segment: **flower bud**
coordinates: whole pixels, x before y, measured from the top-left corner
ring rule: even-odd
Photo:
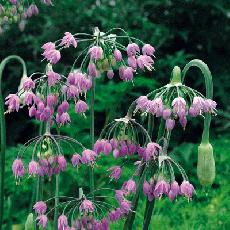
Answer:
[[[211,144],[209,143],[201,143],[199,147],[198,148],[198,155],[197,172],[198,178],[202,186],[207,186],[212,185],[213,182],[215,177],[215,162],[213,154],[213,148]]]

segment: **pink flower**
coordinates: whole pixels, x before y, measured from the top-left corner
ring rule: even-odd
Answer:
[[[148,98],[145,96],[140,96],[136,101],[136,108],[142,111],[143,112],[145,112],[147,109],[149,102]]]
[[[97,155],[98,154],[101,153],[103,150],[105,141],[103,140],[97,140],[94,145],[94,148],[93,149]]]
[[[173,112],[179,116],[180,116],[180,117],[185,115],[186,106],[186,102],[184,98],[180,97],[175,98],[172,102],[173,110]]]
[[[108,72],[107,70],[107,75],[108,79],[112,79],[114,77],[114,73],[113,70],[109,70]]]
[[[113,221],[114,222],[118,220],[122,217],[122,213],[120,208],[115,209],[117,210],[112,211],[109,213],[109,217],[110,221]]]
[[[137,64],[140,69],[145,70],[143,69],[147,68],[147,70],[151,71],[153,68],[153,66],[152,66],[154,63],[153,59],[149,56],[145,55],[140,55],[137,59]]]
[[[62,214],[63,215],[59,216],[58,221],[58,230],[64,230],[68,225],[68,221],[66,216]]]
[[[166,182],[163,180],[159,180],[155,186],[154,191],[154,196],[156,197],[160,197],[164,194],[167,195],[169,191],[170,185]]]
[[[36,219],[36,221],[38,221],[37,225],[38,223],[38,227],[39,226],[43,228],[47,228],[48,220],[47,216],[45,215],[39,215]]]
[[[125,200],[121,202],[120,205],[121,212],[124,214],[128,214],[128,213],[131,209],[131,202],[126,200]]]
[[[8,105],[8,111],[11,112],[16,110],[18,113],[18,111],[20,107],[20,101],[19,97],[15,94],[9,94],[6,98],[5,106],[6,105]]]
[[[103,151],[105,155],[109,155],[110,152],[112,152],[112,145],[107,141],[104,142]]]
[[[82,152],[82,157],[81,159],[83,164],[87,164],[94,163],[95,159],[95,158],[97,155],[94,151],[87,149]]]
[[[60,51],[55,49],[56,48],[51,49],[51,48],[47,46],[49,48],[45,49],[45,50],[42,55],[52,64],[55,64],[60,60],[61,56]]]
[[[54,72],[55,71],[48,71],[46,74],[48,78],[48,86],[52,86],[56,84],[61,78],[59,74]]]
[[[57,111],[58,109],[58,114],[61,115],[63,113],[67,112],[69,107],[69,103],[66,101],[64,101],[59,105]]]
[[[114,56],[116,60],[117,61],[121,61],[122,59],[122,55],[120,51],[121,50],[116,49],[115,51],[114,49]]]
[[[57,104],[58,100],[56,96],[55,95],[49,94],[47,97],[47,106],[49,106],[51,108],[55,106]]]
[[[151,159],[156,157],[158,154],[159,150],[161,150],[161,146],[156,143],[152,142],[153,143],[148,143],[145,151],[143,155],[144,160],[147,161],[151,160]]]
[[[62,115],[57,114],[56,116],[56,120],[58,124],[62,125],[68,123],[70,123],[71,122],[69,114],[66,112],[64,113],[60,114]]]
[[[52,5],[52,1],[50,0],[43,0],[43,3],[47,5]]]
[[[8,0],[12,3],[10,4],[16,5],[17,4],[17,0]]]
[[[71,85],[67,87],[67,91],[66,91],[68,99],[69,98],[73,97],[73,98],[79,95],[79,90],[75,85]]]
[[[189,198],[191,198],[193,193],[194,193],[194,188],[192,184],[191,184],[187,181],[183,181],[181,185],[180,186],[180,193],[185,196]]]
[[[69,32],[65,32],[64,34],[66,35],[63,37],[61,42],[60,45],[64,45],[65,47],[69,48],[71,44],[75,49],[77,46],[77,42],[73,35]]]
[[[35,107],[33,105],[29,110],[29,115],[30,117],[34,117],[35,116],[37,111]]]
[[[175,125],[175,120],[171,119],[167,119],[165,125],[165,126],[167,130],[168,131],[169,131],[173,129]]]
[[[119,203],[124,200],[124,195],[127,193],[123,190],[116,190],[115,199],[116,197],[116,199]]]
[[[103,55],[103,49],[101,47],[97,46],[94,46],[90,48],[89,51],[91,60],[95,60],[96,61],[101,59]]]
[[[140,49],[138,45],[136,43],[132,43],[128,45],[127,48],[127,52],[128,56],[135,56],[137,51],[139,53],[140,53]]]
[[[88,110],[88,106],[84,101],[80,100],[79,99],[75,105],[75,112],[78,113],[84,113]]]
[[[93,212],[94,211],[94,207],[92,202],[89,200],[85,199],[85,201],[84,199],[79,208],[79,209],[82,213],[82,211],[89,213],[87,212]]]
[[[128,67],[124,69],[123,74],[122,80],[126,81],[130,81],[133,80],[133,72],[134,72],[133,68],[129,67]]]
[[[142,53],[145,55],[153,56],[153,55],[155,51],[154,47],[153,47],[149,44],[145,44],[142,48]]]
[[[162,113],[162,115],[163,119],[168,120],[166,119],[170,118],[171,114],[171,110],[169,109],[164,109]]]
[[[168,194],[169,199],[172,201],[176,198],[180,191],[180,187],[176,181],[175,180],[172,184],[171,182],[170,189],[170,190]]]
[[[33,17],[31,16],[36,15],[40,12],[39,11],[36,5],[35,4],[31,4],[28,8],[26,12],[27,17]]]
[[[60,170],[63,171],[66,169],[67,163],[64,156],[63,155],[59,155],[57,158],[57,160],[59,167]]]
[[[27,90],[34,89],[35,88],[35,84],[32,79],[27,77],[24,82],[23,85],[24,90],[29,91]]]
[[[97,77],[98,75],[97,68],[96,70],[96,65],[93,63],[89,63],[88,68],[88,72],[89,76],[93,77]]]
[[[122,170],[121,171],[121,167],[117,166],[115,166],[110,168],[107,170],[112,172],[111,173],[109,176],[111,178],[115,178],[113,179],[118,180],[120,178]]]
[[[143,192],[145,196],[148,196],[150,190],[150,186],[148,182],[145,180],[143,184]]]
[[[134,69],[138,68],[137,67],[137,61],[135,57],[136,56],[129,56],[128,59],[128,65]]]
[[[17,179],[24,176],[24,166],[21,160],[22,159],[15,159],[12,165],[12,170],[15,177]]]
[[[72,164],[75,168],[75,166],[79,166],[81,162],[81,156],[78,154],[74,154],[71,159]]]
[[[43,50],[46,51],[55,49],[55,44],[51,42],[47,42],[49,43],[45,43],[42,47]]]
[[[38,163],[35,161],[33,160],[29,163],[28,168],[28,174],[31,175],[35,176],[37,174],[38,168]]]
[[[41,215],[45,213],[47,209],[47,207],[46,203],[42,201],[40,201],[36,202],[36,203],[33,207],[33,208],[37,214]]]
[[[215,113],[216,108],[217,104],[216,102],[210,99],[206,99],[204,102],[204,109],[203,107],[204,111],[205,112]]]
[[[123,186],[122,187],[123,189],[128,191],[129,192],[135,192],[136,190],[136,184],[134,180],[130,179],[128,181],[124,182]]]
[[[32,105],[33,103],[33,101],[35,97],[34,93],[30,92],[26,92],[25,95],[24,100],[24,104],[27,105]]]
[[[157,118],[158,117],[162,116],[163,111],[164,107],[162,99],[159,97],[160,98],[156,98],[153,100],[148,102],[148,108],[149,112],[153,114],[154,116],[155,114]]]

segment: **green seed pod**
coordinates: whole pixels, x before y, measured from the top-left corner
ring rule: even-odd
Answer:
[[[34,230],[34,224],[33,215],[34,214],[30,213],[27,218],[25,225],[25,230]]]
[[[215,162],[213,154],[213,148],[211,144],[209,143],[205,144],[203,143],[202,142],[198,148],[198,155],[197,172],[198,178],[202,186],[211,186],[215,178]]]

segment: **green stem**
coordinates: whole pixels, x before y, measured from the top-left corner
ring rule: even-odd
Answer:
[[[95,87],[96,83],[95,78],[92,78],[92,86],[91,93],[90,110],[91,114],[90,115],[90,138],[91,148],[93,149],[94,144],[95,140],[94,141],[95,135],[95,125],[94,116],[95,110],[94,112],[95,95]],[[92,167],[91,166],[89,170],[90,182],[90,191],[93,195],[93,197],[94,199],[94,194],[93,194],[94,188],[94,168]]]
[[[155,204],[155,199],[154,199],[150,202],[147,197],[146,204],[146,206],[144,214],[144,219],[143,228],[144,230],[148,230],[154,208]],[[159,141],[163,135],[165,130],[164,122],[162,119],[161,121],[158,132],[157,141],[158,143]]]
[[[58,213],[59,197],[59,175],[56,175],[56,181],[55,196],[55,205],[54,220],[54,229],[58,229]]]
[[[185,76],[190,67],[198,67],[201,71],[203,75],[205,81],[206,93],[206,97],[210,99],[214,98],[213,97],[213,85],[212,76],[210,71],[207,65],[202,61],[198,59],[195,59],[186,64],[182,72],[182,83],[184,82]],[[205,144],[209,143],[209,133],[211,121],[211,115],[208,113],[206,113],[204,121],[204,126],[202,136],[202,143],[206,143]]]
[[[135,194],[132,200],[132,211],[130,211],[126,219],[123,230],[128,230],[133,228],[133,224],[135,219],[136,210],[138,205],[140,194],[141,188],[142,190],[143,183],[146,173],[147,169],[145,163],[141,168],[139,178],[139,180],[137,184],[137,189]],[[147,130],[150,137],[151,139],[152,137],[153,123],[153,119],[151,115],[149,115],[148,120],[148,126]]]
[[[16,60],[20,62],[22,64],[23,68],[23,76],[26,76],[27,74],[25,62],[19,56],[13,55],[11,56],[9,56],[3,60],[0,64],[0,132],[1,138],[0,151],[1,149],[0,156],[0,230],[2,229],[3,216],[4,212],[4,184],[5,164],[5,160],[6,140],[6,128],[4,112],[4,102],[1,89],[2,87],[1,82],[2,84],[2,79],[3,71],[7,63],[12,60]]]

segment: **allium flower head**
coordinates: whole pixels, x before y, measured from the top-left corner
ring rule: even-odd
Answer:
[[[71,44],[75,49],[77,46],[77,42],[73,35],[69,32],[65,32],[65,36],[63,37],[61,42],[60,45],[64,45],[66,48],[70,47]]]
[[[60,60],[61,56],[60,51],[55,49],[56,48],[50,48],[53,47],[53,44],[49,44],[45,46],[42,47],[46,47],[42,55],[52,64],[55,64]]]
[[[164,194],[167,195],[169,191],[170,186],[169,185],[166,181],[162,180],[159,180],[156,184],[154,190],[154,196],[156,197],[160,197]]]
[[[46,203],[42,201],[40,201],[36,202],[36,203],[33,207],[33,208],[37,214],[41,215],[45,213],[47,209],[47,207]]]
[[[80,211],[83,212],[87,212],[85,213],[92,212],[94,211],[94,207],[92,202],[90,200],[84,199],[81,204],[79,208]]]

